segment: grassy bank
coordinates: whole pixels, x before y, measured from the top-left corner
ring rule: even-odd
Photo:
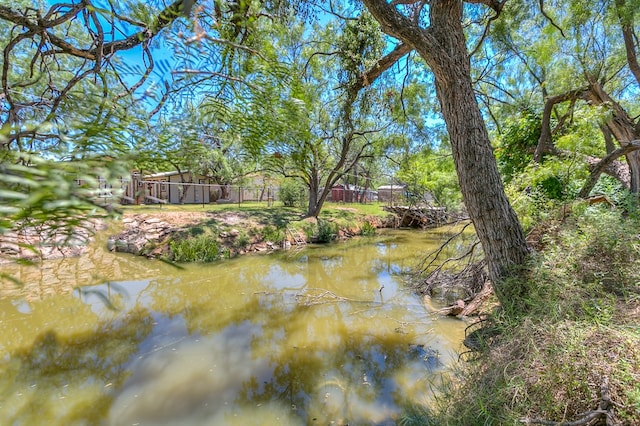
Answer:
[[[284,207],[279,203],[269,206],[264,203],[241,203],[243,204],[199,205],[159,205],[125,206],[122,213],[126,216],[149,215],[170,223],[183,229],[165,240],[152,242],[142,252],[164,257],[175,262],[209,262],[250,252],[274,250],[288,244],[294,245],[301,242],[325,242],[360,235],[372,235],[376,228],[387,226],[389,214],[383,211],[383,204],[347,204],[327,203],[318,218],[304,218],[304,211],[298,208]]]
[[[436,402],[429,409],[415,408],[408,410],[404,424],[439,425],[518,425],[523,424],[574,425],[640,425],[640,221],[623,217],[620,212],[589,207],[580,209],[564,220],[546,223],[539,251],[524,282],[513,283],[512,288],[521,287],[509,297],[511,304],[500,308],[485,325],[498,333],[485,348],[465,358],[474,360],[460,363],[456,371],[439,385],[442,391]],[[597,412],[597,408],[608,408],[611,415],[608,424],[603,414]]]

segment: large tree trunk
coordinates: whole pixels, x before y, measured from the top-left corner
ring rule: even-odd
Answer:
[[[307,212],[306,217],[315,217],[317,218],[320,213],[333,184],[335,183],[335,180],[329,179],[325,184],[325,185],[320,192],[320,185],[321,183],[319,178],[316,173],[315,181],[309,184],[309,199]]]
[[[317,176],[314,176],[309,180],[308,185],[309,195],[307,212],[306,217],[315,217],[319,214],[320,208],[318,207],[319,191],[319,180]]]
[[[400,14],[384,0],[363,0],[369,10],[381,24],[384,31],[410,45],[423,57],[434,73],[437,93],[450,137],[456,169],[465,205],[483,247],[488,265],[490,277],[494,282],[497,294],[502,296],[503,279],[513,273],[514,269],[524,264],[529,252],[523,231],[505,193],[483,119],[473,91],[470,70],[470,64],[462,24],[462,0],[435,0],[430,2],[430,26],[425,29],[419,28],[414,22]]]
[[[432,3],[431,20],[434,35],[445,49],[441,52],[430,52],[434,58],[428,62],[434,72],[437,94],[450,137],[457,174],[464,201],[484,250],[488,262],[490,277],[496,281],[508,275],[510,267],[523,264],[528,254],[524,233],[506,196],[485,125],[472,86],[469,60],[461,21],[462,5],[460,1],[440,1]],[[425,58],[427,46],[415,46],[419,53]]]

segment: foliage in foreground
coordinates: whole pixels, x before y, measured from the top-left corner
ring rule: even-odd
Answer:
[[[620,212],[589,207],[571,216],[563,223],[548,224],[544,248],[524,283],[528,291],[527,296],[512,295],[513,304],[503,307],[494,317],[492,327],[497,327],[502,333],[490,348],[485,350],[477,360],[464,364],[445,386],[433,409],[426,410],[415,407],[407,412],[407,424],[413,424],[420,418],[423,424],[454,425],[490,425],[521,424],[523,419],[542,419],[554,421],[572,421],[582,418],[580,414],[597,409],[601,399],[601,386],[606,385],[613,403],[616,417],[621,424],[640,424],[640,329],[638,322],[640,311],[640,245],[637,220],[623,218]]]

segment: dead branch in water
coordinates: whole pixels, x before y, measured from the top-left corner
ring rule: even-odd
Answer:
[[[435,250],[428,254],[419,267],[420,274],[428,272],[427,276],[414,286],[415,291],[428,297],[432,295],[436,289],[440,290],[444,293],[462,289],[464,296],[458,297],[454,304],[436,311],[437,314],[455,316],[462,315],[467,316],[476,312],[492,293],[492,287],[488,279],[485,269],[486,264],[484,260],[477,261],[476,250],[480,244],[477,238],[472,243],[465,252],[457,256],[440,261],[440,257],[445,250],[455,239],[460,237],[471,224],[471,221],[463,226],[461,230],[452,235]],[[453,268],[445,269],[452,265],[460,267],[460,262],[466,259],[466,264],[456,271],[452,271]]]
[[[464,225],[462,229],[456,233],[452,235],[434,251],[427,254],[422,262],[419,267],[421,274],[425,272],[435,264],[439,257],[448,245],[457,238],[464,233],[468,226],[472,225],[472,222],[468,222],[468,223]],[[446,264],[452,261],[460,260],[467,256],[466,254],[456,259],[448,259],[443,262],[436,270],[440,270]],[[471,253],[477,244],[478,243],[474,243],[471,248]],[[426,266],[424,264],[430,259],[431,259]]]
[[[484,302],[490,297],[493,292],[493,289],[490,280],[485,280],[481,290],[472,297],[464,300],[460,299],[456,301],[453,305],[440,309],[436,312],[443,315],[450,316],[461,316],[459,317],[469,316],[477,312]]]

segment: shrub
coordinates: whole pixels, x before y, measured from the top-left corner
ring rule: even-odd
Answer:
[[[323,243],[329,242],[334,239],[338,232],[338,228],[335,223],[324,220],[318,219],[318,242]]]
[[[214,237],[201,234],[193,238],[188,238],[171,241],[170,248],[174,262],[211,262],[218,259],[219,251],[218,243]]]
[[[285,207],[304,207],[305,195],[305,188],[297,180],[291,179],[286,179],[280,187],[279,196]]]
[[[360,231],[361,236],[371,236],[375,235],[376,229],[370,222],[366,221],[362,224]]]
[[[264,241],[268,241],[277,244],[281,243],[285,238],[285,234],[283,230],[269,225],[265,227],[262,231]]]

